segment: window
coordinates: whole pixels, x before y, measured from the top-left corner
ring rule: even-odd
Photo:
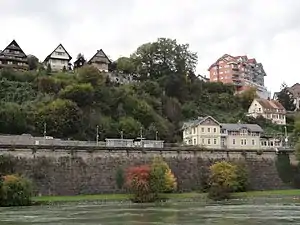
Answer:
[[[235,139],[231,140],[234,142],[232,142],[234,146],[236,142],[235,143]]]
[[[197,133],[196,132],[196,128],[193,128],[193,134]]]
[[[252,145],[255,145],[255,140],[252,140]]]
[[[218,144],[217,143],[217,140],[215,138],[214,140],[214,145]]]
[[[196,139],[192,140],[194,141],[194,145],[196,145],[197,141],[196,143]]]
[[[212,144],[211,143],[209,138],[208,141],[208,145]]]
[[[201,132],[204,132],[204,128],[201,128]]]
[[[204,144],[205,143],[205,139],[203,137],[202,139],[202,143]]]
[[[208,128],[208,132],[210,132],[210,128]]]
[[[8,61],[7,64],[11,65],[12,63],[13,65],[12,61]]]
[[[61,56],[65,54],[61,52],[56,52],[58,53],[56,54]]]
[[[214,133],[218,132],[217,131],[216,127],[215,129],[214,127]]]

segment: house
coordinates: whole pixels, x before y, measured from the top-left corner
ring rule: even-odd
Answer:
[[[80,55],[74,63],[74,70],[79,68],[85,65],[86,64],[86,60],[85,60],[84,56]]]
[[[205,117],[199,117],[198,119],[184,123],[183,128],[183,142],[187,145],[199,146],[210,149],[253,149],[257,150],[260,149],[260,137],[263,133],[263,129],[259,125],[255,124],[239,124],[241,123],[234,124],[220,123],[210,116]]]
[[[96,52],[96,54],[88,61],[88,65],[89,64],[96,67],[99,71],[108,72],[108,68],[110,63],[111,65],[111,61],[107,56],[102,49],[101,49]]]
[[[52,71],[56,71],[69,70],[71,69],[70,59],[71,61],[72,57],[70,55],[63,46],[62,44],[59,44],[54,50],[51,54],[48,55],[44,61],[44,63],[46,66],[50,65]]]
[[[183,128],[183,142],[187,145],[193,145],[202,146],[208,148],[212,148],[217,149],[221,147],[221,124],[212,117],[210,116],[206,116],[208,117],[198,117],[198,119],[184,123]]]
[[[281,125],[286,125],[286,111],[282,104],[275,100],[265,99],[255,98],[257,99],[254,99],[250,106],[248,110],[248,115],[251,116],[255,118],[261,116],[267,119],[272,121],[273,123]]]
[[[15,40],[14,40],[2,51],[0,51],[0,69],[7,68],[12,68],[12,69],[24,71],[29,70],[28,62],[27,60],[27,56]]]

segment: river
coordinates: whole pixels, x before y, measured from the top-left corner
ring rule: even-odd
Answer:
[[[115,203],[98,204],[96,203],[74,204],[76,203],[48,206],[38,206],[14,208],[0,208],[0,225],[42,225],[44,224],[51,225],[146,225],[151,224],[168,225],[196,225],[200,224],[225,225],[254,225],[258,224],[269,225],[300,224],[300,200],[294,199],[266,199],[233,200],[223,203],[185,202],[180,202],[157,204],[151,204],[141,205],[125,203],[121,204]]]

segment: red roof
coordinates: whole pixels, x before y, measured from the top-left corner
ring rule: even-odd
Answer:
[[[279,102],[275,100],[260,99],[256,99],[259,104],[265,109],[276,109],[285,110],[285,109],[280,102]]]
[[[208,68],[208,70],[209,72],[211,68],[217,65],[220,60],[225,60],[226,62],[226,59],[225,58],[229,56],[230,57],[231,57],[237,61],[239,58],[243,58],[246,62],[251,63],[256,63],[256,59],[255,58],[249,59],[248,58],[246,55],[240,56],[234,56],[227,54],[225,54],[221,57]]]

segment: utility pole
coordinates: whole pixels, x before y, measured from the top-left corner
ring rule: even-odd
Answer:
[[[97,124],[96,129],[96,144],[98,147],[99,137],[99,127]]]

